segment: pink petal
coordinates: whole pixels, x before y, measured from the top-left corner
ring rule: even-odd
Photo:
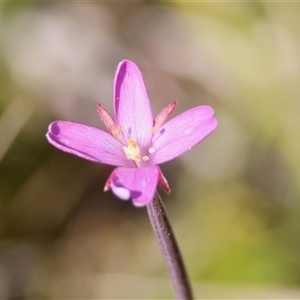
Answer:
[[[124,200],[128,199],[129,194],[132,199],[135,206],[144,206],[148,203],[153,199],[157,184],[158,180],[158,169],[155,165],[150,167],[140,168],[129,168],[119,167],[114,170],[112,176],[111,184],[111,188],[115,195]]]
[[[116,122],[121,126],[125,140],[132,138],[143,148],[149,146],[152,136],[153,117],[152,116],[151,108],[142,76],[137,66],[132,62],[124,59],[118,66],[114,81],[114,106]]]
[[[56,147],[61,150],[75,155],[91,161],[94,161],[110,165],[132,167],[134,166],[132,162],[126,159],[121,143],[109,134],[99,129],[77,123],[65,121],[56,121],[50,124],[47,135],[46,135],[49,142]]]
[[[199,143],[217,127],[217,122],[214,116],[214,112],[212,108],[208,106],[198,106],[183,113],[172,119],[162,126],[158,132],[154,136],[152,146],[155,150],[151,157],[151,164],[157,164],[162,163],[170,160],[180,155]]]

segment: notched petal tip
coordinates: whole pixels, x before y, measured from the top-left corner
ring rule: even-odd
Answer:
[[[218,121],[213,117],[211,121],[211,132],[208,134],[210,134],[216,129],[218,125]]]
[[[120,68],[125,67],[128,69],[129,68],[134,68],[138,69],[137,65],[132,61],[128,59],[123,59],[118,65],[117,70],[117,72]]]
[[[216,128],[218,126],[218,122],[215,117],[215,112],[213,108],[209,106],[203,105],[202,107],[201,105],[202,111],[202,117],[204,122],[206,119],[209,126],[210,130],[209,134],[213,132]]]
[[[55,121],[49,124],[51,125],[48,126],[48,130],[47,135],[50,133],[54,135],[59,135],[60,133],[60,131],[59,122],[62,122],[60,121]]]
[[[51,123],[50,123],[48,127],[48,130],[46,134],[46,137],[49,143],[53,144],[57,142],[57,138],[58,138],[61,132],[61,129],[59,125],[60,122],[67,122],[65,121],[55,121]]]
[[[49,125],[49,129],[46,135],[48,142],[57,148],[63,151],[88,160],[115,166],[126,166],[130,167],[132,163],[126,159],[121,143],[115,138],[108,133],[100,129],[77,123],[66,121],[54,121]]]

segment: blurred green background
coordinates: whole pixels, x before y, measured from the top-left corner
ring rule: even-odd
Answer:
[[[217,130],[201,144],[181,157],[162,166],[173,192],[169,197],[160,191],[186,262],[197,298],[248,299],[266,298],[275,299],[300,299],[300,7],[300,3],[234,2],[154,2],[150,1],[37,3],[28,1],[22,3],[0,2],[0,298],[39,299],[165,299],[174,297],[162,257],[149,223],[145,208],[134,208],[130,202],[123,202],[102,190],[112,168],[82,160],[54,149],[45,139],[48,124],[53,120],[64,119],[104,128],[96,111],[98,101],[112,113],[112,82],[117,64],[124,58],[132,59],[142,70],[155,115],[171,101],[180,100],[174,115],[192,107],[203,104],[211,105],[215,110],[219,125]]]

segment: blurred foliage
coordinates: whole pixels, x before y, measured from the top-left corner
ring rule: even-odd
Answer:
[[[98,101],[112,112],[112,81],[117,63],[126,57],[133,60],[142,70],[155,114],[172,101],[179,100],[177,114],[193,106],[207,104],[215,109],[219,127],[207,140],[180,158],[161,166],[172,188],[171,196],[162,195],[184,256],[198,298],[265,298],[274,299],[300,298],[300,141],[299,137],[300,127],[300,7],[299,3],[237,2],[141,1],[74,3],[26,2],[0,2],[0,292],[0,298],[33,298],[132,299],[173,297],[166,269],[148,221],[145,209],[134,208],[130,202],[119,201],[110,193],[103,193],[104,183],[113,168],[82,160],[60,152],[48,144],[44,136],[51,120],[64,119],[104,128],[95,110]]]

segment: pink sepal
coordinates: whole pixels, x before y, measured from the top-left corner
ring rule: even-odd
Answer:
[[[157,167],[159,172],[158,179],[158,183],[161,188],[168,194],[172,193],[171,192],[171,189],[166,178],[165,177],[160,167],[158,165]]]

